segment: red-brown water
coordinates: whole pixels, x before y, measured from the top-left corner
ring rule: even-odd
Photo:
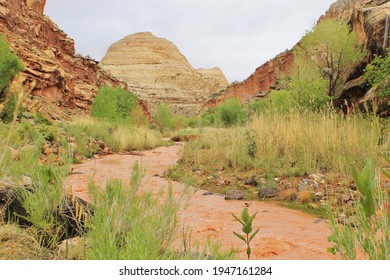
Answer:
[[[251,259],[296,259],[300,260],[317,259],[336,259],[332,254],[326,252],[330,244],[326,241],[331,232],[325,221],[302,212],[285,208],[268,202],[258,201],[227,201],[221,196],[214,195],[208,196],[202,196],[205,191],[199,190],[190,197],[187,207],[183,207],[179,214],[180,230],[184,226],[187,232],[191,232],[191,241],[193,245],[197,240],[202,245],[209,239],[214,242],[221,242],[222,248],[227,249],[232,247],[240,249],[237,258],[246,259],[245,247],[243,242],[233,235],[233,231],[241,232],[241,225],[232,217],[231,213],[239,215],[246,203],[250,203],[249,210],[250,214],[259,211],[253,225],[254,230],[260,227],[260,231],[252,242],[252,254]],[[132,167],[136,162],[142,163],[146,173],[144,187],[155,192],[168,185],[167,179],[160,177],[168,168],[174,165],[179,158],[181,146],[171,146],[169,147],[160,147],[153,150],[142,152],[142,155],[124,155],[116,154],[86,161],[84,163],[73,166],[73,173],[66,184],[72,187],[74,193],[80,197],[88,200],[87,187],[88,181],[92,178],[98,185],[103,185],[108,178],[115,178],[128,181],[131,175]],[[180,183],[171,182],[174,191],[180,193],[184,188]],[[183,239],[179,231],[175,247],[180,248]]]

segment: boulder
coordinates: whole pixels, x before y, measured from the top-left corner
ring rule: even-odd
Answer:
[[[243,191],[237,190],[230,190],[226,192],[225,196],[225,200],[240,200],[244,198],[245,197],[245,193]]]
[[[262,188],[258,193],[258,197],[264,199],[268,198],[272,198],[276,196],[277,190],[273,188],[265,187],[267,188]]]

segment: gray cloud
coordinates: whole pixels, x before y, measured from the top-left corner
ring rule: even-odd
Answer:
[[[242,80],[246,78],[260,65],[286,49],[291,48],[328,8],[334,0],[239,0],[226,0],[222,1],[202,0],[86,0],[48,0],[45,9],[45,13],[76,41],[76,47],[78,52],[101,60],[109,46],[116,41],[128,35],[143,31],[149,31],[157,36],[166,38],[174,43],[181,51],[195,68],[202,68],[218,66],[223,70],[229,81]]]

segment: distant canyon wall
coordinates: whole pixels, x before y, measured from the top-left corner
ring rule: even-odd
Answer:
[[[328,18],[341,20],[348,23],[357,35],[358,43],[369,50],[367,57],[351,66],[348,74],[344,77],[342,82],[346,85],[344,90],[338,98],[347,100],[351,103],[357,103],[365,101],[373,96],[371,91],[363,86],[361,77],[365,67],[371,60],[374,54],[384,54],[383,46],[389,46],[389,42],[384,39],[386,17],[390,12],[390,1],[386,0],[340,0],[332,4],[328,11],[319,19]],[[210,107],[214,107],[228,98],[237,97],[243,102],[247,102],[254,99],[263,97],[266,93],[277,87],[277,82],[279,75],[287,73],[289,68],[294,63],[293,51],[293,49],[285,52],[267,62],[258,68],[245,80],[241,82],[232,84],[218,94],[214,96],[205,103],[205,108]]]

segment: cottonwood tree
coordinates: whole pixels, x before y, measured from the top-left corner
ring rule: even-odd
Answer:
[[[350,31],[349,26],[345,23],[331,19],[326,19],[319,22],[312,32],[308,33],[301,41],[297,49],[297,54],[313,62],[320,71],[321,75],[328,81],[328,97],[334,97],[338,88],[340,80],[347,70],[349,66],[365,56],[365,51],[358,46],[355,33]]]

